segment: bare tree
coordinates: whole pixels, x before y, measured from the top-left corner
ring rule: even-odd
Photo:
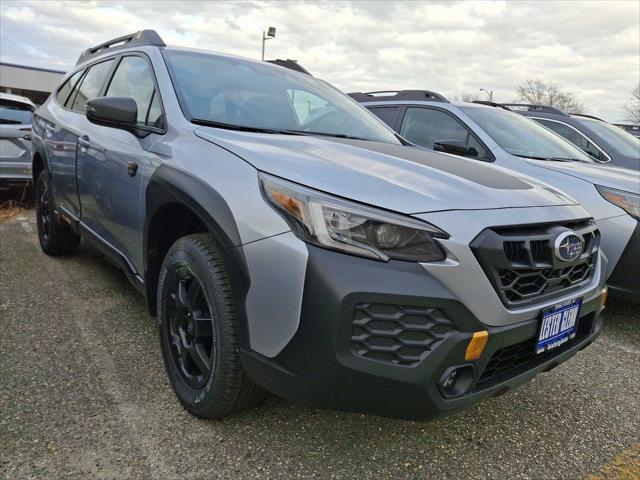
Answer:
[[[557,83],[551,82],[547,82],[539,78],[526,80],[523,84],[517,86],[518,97],[516,101],[525,101],[532,104],[551,106],[567,112],[581,113],[585,108],[576,98],[572,92],[562,90]]]
[[[640,121],[640,82],[631,90],[632,102],[623,107],[624,120],[638,124]]]
[[[453,101],[472,102],[482,99],[480,95],[473,92],[460,92],[449,96]]]

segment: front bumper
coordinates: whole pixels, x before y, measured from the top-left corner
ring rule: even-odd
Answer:
[[[527,382],[540,372],[550,370],[593,342],[600,332],[601,296],[585,298],[579,313],[578,335],[565,345],[541,355],[528,355],[527,344],[536,337],[539,321],[539,310],[526,320],[506,326],[489,326],[476,317],[450,290],[418,264],[394,261],[383,263],[328,251],[309,246],[302,310],[298,330],[284,349],[271,359],[250,350],[242,350],[243,367],[251,379],[275,394],[294,402],[313,407],[359,412],[404,419],[429,419],[468,407],[483,399],[503,393]],[[383,355],[368,356],[358,345],[358,323],[354,324],[355,312],[373,305],[410,307],[409,309],[394,307],[385,314],[395,318],[398,311],[409,311],[413,317],[406,321],[421,324],[409,332],[398,331],[396,336],[411,346],[417,341],[422,347],[395,358],[395,363]],[[465,393],[452,397],[443,393],[439,385],[448,368],[468,364],[474,375]],[[489,341],[480,360],[465,362],[465,351],[474,331],[489,330]],[[499,361],[503,368],[496,368],[496,360],[486,369],[495,353],[520,343],[524,362]],[[415,330],[426,331],[435,341],[422,343]]]
[[[640,302],[640,222],[638,222],[625,248],[608,281],[610,292],[613,297],[621,298],[632,301]]]

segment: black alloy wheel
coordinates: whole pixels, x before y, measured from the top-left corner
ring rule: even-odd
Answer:
[[[169,285],[171,301],[167,306],[167,321],[168,335],[171,346],[171,355],[176,369],[187,384],[196,390],[204,387],[212,372],[215,368],[215,356],[214,319],[209,306],[201,283],[187,267],[182,267],[177,271],[171,286]]]

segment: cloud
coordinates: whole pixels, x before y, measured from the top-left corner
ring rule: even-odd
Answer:
[[[82,50],[111,38],[145,28],[154,28],[170,44],[202,48],[256,58],[260,55],[261,31],[271,25],[278,27],[277,38],[267,43],[267,57],[272,58],[294,58],[316,75],[347,91],[413,88],[431,89],[449,95],[464,91],[477,92],[482,88],[493,90],[495,99],[508,102],[515,98],[515,86],[528,78],[540,77],[573,92],[591,113],[615,121],[620,119],[622,106],[628,101],[630,90],[640,76],[640,3],[632,1],[543,2],[383,2],[375,1],[309,2],[201,1],[57,2],[3,1],[0,5],[0,57],[2,61],[46,67],[70,68]]]

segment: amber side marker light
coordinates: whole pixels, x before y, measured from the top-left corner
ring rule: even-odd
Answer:
[[[604,308],[607,298],[608,294],[608,290],[607,288],[603,288],[601,294],[601,304]]]
[[[474,333],[467,347],[465,357],[466,361],[476,360],[480,358],[483,352],[488,340],[488,331],[479,331]]]

